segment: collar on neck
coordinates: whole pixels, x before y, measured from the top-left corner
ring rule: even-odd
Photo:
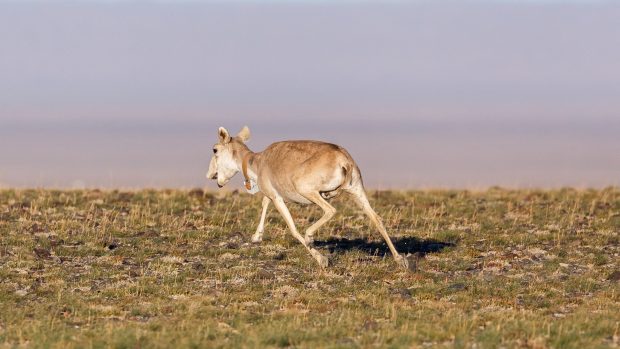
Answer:
[[[244,178],[244,184],[247,190],[251,190],[252,186],[250,180],[247,170],[248,170],[248,164],[249,158],[252,154],[253,153],[249,152],[243,156],[242,161],[242,170]]]

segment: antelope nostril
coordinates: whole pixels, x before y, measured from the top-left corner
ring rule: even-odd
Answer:
[[[216,173],[210,178],[214,180],[217,179],[217,173]]]

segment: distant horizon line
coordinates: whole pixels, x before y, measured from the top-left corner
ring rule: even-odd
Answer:
[[[610,190],[620,190],[620,184],[611,184],[602,186],[566,186],[564,185],[540,187],[542,186],[505,186],[499,185],[477,186],[466,187],[454,186],[436,186],[404,187],[389,187],[383,188],[365,187],[365,190],[371,192],[392,191],[396,192],[405,191],[483,191],[496,190],[519,191],[525,190],[538,191],[554,191],[569,190],[582,191],[595,190],[599,191]],[[38,187],[24,186],[4,186],[0,183],[0,191],[36,191],[40,190],[51,191],[97,191],[106,192],[123,191],[127,192],[148,191],[178,191],[189,192],[197,190],[201,190],[206,193],[220,192],[246,194],[252,195],[254,194],[245,193],[242,186],[235,186],[220,188],[212,188],[209,186],[182,186],[176,187],[172,186],[152,187],[147,186],[143,187],[125,187],[121,186],[115,187],[98,186],[78,188],[74,188],[62,186],[42,186]]]

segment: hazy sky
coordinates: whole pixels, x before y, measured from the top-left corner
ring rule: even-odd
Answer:
[[[109,1],[0,2],[0,186],[194,187],[207,184],[204,178],[218,125],[235,132],[246,123],[254,133],[250,146],[258,151],[273,141],[290,138],[327,140],[346,146],[357,160],[370,187],[580,186],[620,185],[620,3],[612,1],[399,1],[389,2],[323,1],[149,2]]]

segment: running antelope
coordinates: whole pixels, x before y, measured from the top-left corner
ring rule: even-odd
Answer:
[[[245,145],[250,137],[250,130],[246,125],[235,137],[231,137],[225,128],[220,127],[218,131],[219,142],[213,146],[213,154],[206,177],[215,180],[221,189],[238,172],[242,172],[245,179],[245,188],[252,194],[261,191],[264,195],[260,220],[252,241],[256,243],[262,241],[265,219],[269,204],[272,202],[286,222],[291,233],[310,253],[317,261],[322,268],[328,266],[328,259],[313,247],[313,234],[335,215],[336,209],[327,201],[343,192],[348,193],[375,225],[385,240],[396,262],[401,266],[407,268],[408,260],[397,252],[380,218],[371,207],[366,196],[362,181],[360,170],[348,152],[343,148],[333,144],[316,141],[285,141],[274,143],[258,154],[253,152]],[[285,202],[294,202],[302,204],[314,203],[323,209],[324,215],[307,229],[304,237],[299,233]]]

